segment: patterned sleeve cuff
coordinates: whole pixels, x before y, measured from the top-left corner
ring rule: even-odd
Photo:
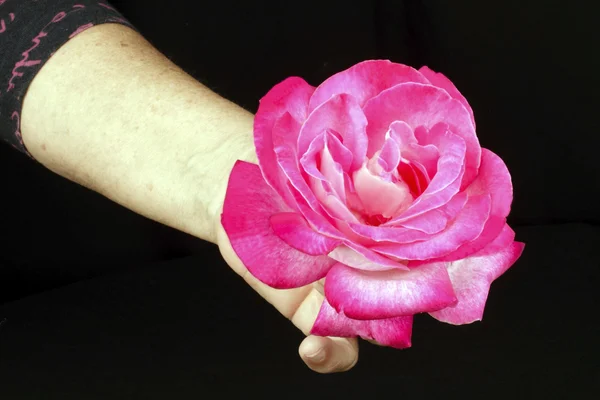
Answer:
[[[20,118],[23,99],[32,80],[48,59],[67,41],[79,33],[93,26],[105,23],[117,23],[133,27],[118,11],[105,1],[91,0],[0,0],[0,138],[19,150],[31,156],[24,146],[20,131]]]

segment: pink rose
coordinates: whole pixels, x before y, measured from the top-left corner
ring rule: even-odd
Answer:
[[[424,67],[419,70],[387,61],[366,61],[335,75],[315,89],[300,78],[287,78],[262,98],[255,119],[254,134],[259,166],[238,161],[231,173],[221,221],[236,254],[255,277],[274,288],[297,288],[325,278],[325,300],[311,333],[326,336],[361,336],[398,349],[410,346],[413,314],[426,312],[438,320],[455,325],[481,320],[490,285],[518,259],[525,244],[514,241],[514,231],[505,223],[512,200],[512,182],[505,164],[497,155],[479,146],[472,109],[454,85],[444,76]]]

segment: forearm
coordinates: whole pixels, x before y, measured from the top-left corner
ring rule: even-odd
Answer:
[[[229,173],[236,158],[255,162],[252,141],[252,114],[213,93],[178,68],[136,33],[123,25],[104,24],[90,29],[78,35],[57,51],[33,80],[24,101],[21,125],[24,143],[31,154],[41,163],[57,173],[94,190],[138,213],[177,229],[214,242],[214,225],[220,211]]]

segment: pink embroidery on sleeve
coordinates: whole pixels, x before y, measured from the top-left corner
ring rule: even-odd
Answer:
[[[0,0],[0,6],[5,3],[6,0]]]
[[[20,117],[18,112],[16,111],[14,111],[11,116],[11,120],[15,120],[16,118],[16,129],[14,134],[22,146],[24,145],[22,138],[22,136],[20,130]]]
[[[55,15],[51,21],[51,23],[55,23],[60,21],[66,17],[66,12],[60,12],[56,15]]]
[[[85,6],[81,4],[77,4],[73,5],[73,9],[74,8],[78,9],[85,8]]]
[[[3,20],[5,19],[0,19],[0,34],[6,31],[7,30],[5,21]],[[10,22],[13,22],[15,17],[14,13],[9,13]],[[1,6],[1,2],[0,4]]]
[[[129,22],[124,18],[120,17],[110,17],[106,19],[108,22],[125,23],[125,24]]]
[[[113,11],[117,11],[115,9],[107,4],[103,3],[98,3],[98,5]]]
[[[47,36],[45,30],[50,24],[58,22],[66,16],[66,12],[60,12],[44,27],[36,37],[32,39],[33,45],[28,49],[22,53],[22,59],[16,63],[12,71],[12,75],[8,82],[7,93],[15,87],[14,83],[14,79],[22,77],[24,73],[19,71],[19,68],[24,67],[29,67],[34,66],[40,64],[43,60],[29,60],[30,52],[37,48],[41,44],[41,39]]]
[[[71,38],[85,30],[95,25],[93,23],[89,23],[78,27],[74,32],[69,35],[69,38]]]

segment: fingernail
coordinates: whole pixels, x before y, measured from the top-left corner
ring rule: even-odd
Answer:
[[[306,356],[311,362],[318,363],[322,362],[325,360],[326,354],[325,349],[321,348],[315,352],[311,354],[307,354]]]

